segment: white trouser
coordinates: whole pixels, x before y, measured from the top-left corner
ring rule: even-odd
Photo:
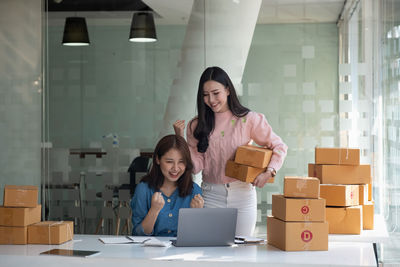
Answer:
[[[239,181],[227,184],[214,184],[202,182],[202,188],[205,208],[238,208],[238,213],[236,229],[236,235],[248,236],[252,236],[254,231],[257,218],[257,201],[256,190],[253,185]]]

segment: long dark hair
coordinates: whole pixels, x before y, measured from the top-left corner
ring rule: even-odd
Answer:
[[[181,154],[185,165],[185,171],[177,181],[178,186],[179,196],[184,197],[191,194],[193,185],[192,172],[193,166],[188,146],[184,138],[178,135],[167,135],[162,138],[158,143],[155,148],[153,155],[153,163],[151,168],[148,174],[144,176],[141,180],[142,182],[146,182],[150,188],[154,189],[155,191],[159,191],[164,182],[165,177],[162,172],[159,164],[157,164],[157,158],[160,160],[162,156],[166,154],[170,150],[174,148],[178,150]]]
[[[209,145],[208,140],[210,133],[214,130],[215,126],[215,117],[214,113],[211,108],[206,105],[204,101],[204,93],[203,89],[206,82],[212,80],[217,82],[221,84],[228,89],[230,93],[227,98],[228,107],[233,114],[238,117],[243,117],[247,115],[249,111],[249,109],[241,105],[237,96],[235,89],[231,80],[226,72],[222,69],[218,67],[214,66],[215,67],[208,67],[202,74],[200,78],[197,96],[197,108],[198,114],[197,121],[197,125],[193,133],[194,137],[198,140],[197,148],[199,153],[205,153]]]

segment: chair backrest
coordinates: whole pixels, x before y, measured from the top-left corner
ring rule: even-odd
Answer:
[[[150,158],[141,156],[139,156],[134,159],[128,169],[128,171],[130,174],[130,186],[131,194],[133,194],[136,186],[136,173],[139,172],[147,172],[149,167],[149,162]]]
[[[134,159],[129,167],[128,172],[132,173],[133,172],[146,172],[148,171],[148,167],[149,159],[151,158],[140,156],[139,156]]]

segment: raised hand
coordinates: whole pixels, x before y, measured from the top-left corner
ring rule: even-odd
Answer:
[[[161,192],[155,192],[152,197],[151,202],[151,209],[158,212],[162,209],[165,203],[164,199]]]
[[[203,208],[204,204],[204,200],[200,194],[196,194],[198,195],[195,195],[193,199],[191,200],[190,207],[193,208]]]
[[[185,121],[186,120],[177,120],[173,125],[174,130],[176,135],[180,135],[180,136],[184,137]]]

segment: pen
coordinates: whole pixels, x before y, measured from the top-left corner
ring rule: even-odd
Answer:
[[[144,241],[135,241],[135,238],[130,236],[126,236],[126,238],[130,240],[134,243],[138,243],[142,244],[147,241],[152,239],[151,238],[150,236],[149,238],[142,240]]]
[[[142,244],[146,242],[147,241],[151,240],[151,238],[148,238],[146,239],[141,242]]]

